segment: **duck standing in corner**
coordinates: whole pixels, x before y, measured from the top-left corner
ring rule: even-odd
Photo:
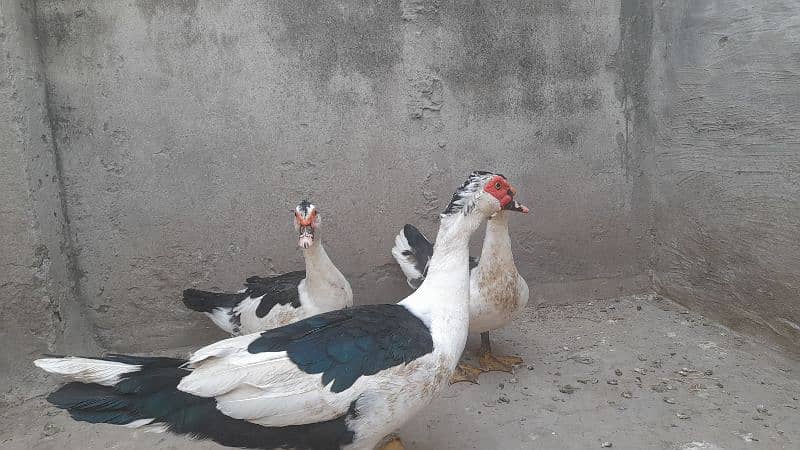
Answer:
[[[218,327],[235,336],[257,332],[286,325],[317,314],[352,306],[353,298],[351,287],[346,279],[330,259],[324,249],[318,233],[320,216],[315,206],[304,199],[294,210],[294,227],[299,234],[298,246],[302,248],[306,267],[306,271],[295,271],[271,277],[250,276],[246,281],[245,289],[236,293],[219,293],[188,289],[183,292],[183,302],[190,309],[205,313]]]
[[[467,381],[477,383],[479,374],[485,371],[500,371],[511,372],[514,366],[523,362],[521,358],[514,356],[497,356],[492,353],[489,332],[500,328],[510,323],[517,312],[521,311],[527,304],[529,296],[529,290],[526,282],[519,274],[514,262],[508,226],[508,210],[529,213],[528,208],[514,201],[503,210],[489,218],[480,259],[470,258],[470,297],[469,302],[470,322],[469,331],[481,334],[481,348],[479,352],[480,369],[461,362],[451,382]],[[424,281],[429,267],[430,250],[434,245],[413,225],[406,224],[396,238],[392,253],[406,276],[409,286],[414,288]]]
[[[48,401],[68,411],[75,420],[175,432],[213,440],[227,446],[259,448],[338,449],[371,449],[426,407],[447,384],[454,371],[465,345],[469,326],[469,237],[485,219],[513,202],[514,189],[503,176],[475,171],[456,192],[441,218],[438,236],[428,266],[427,277],[417,290],[398,304],[364,305],[323,313],[280,328],[229,338],[199,349],[186,360],[167,358],[113,355],[102,358],[50,358],[34,361],[38,367],[73,380],[48,396]],[[382,448],[403,448],[398,439],[387,442]]]

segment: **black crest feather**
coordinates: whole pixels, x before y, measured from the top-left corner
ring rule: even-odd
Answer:
[[[485,171],[473,171],[462,185],[454,193],[452,198],[442,215],[451,215],[460,212],[468,213],[471,207],[471,200],[475,193],[480,191],[486,181],[493,176],[498,175],[491,172]]]
[[[306,199],[303,199],[298,205],[299,210],[305,215],[308,214],[309,209],[312,205],[312,203]]]

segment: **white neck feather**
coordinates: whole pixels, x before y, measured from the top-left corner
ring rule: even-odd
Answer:
[[[494,217],[488,220],[485,237],[481,253],[478,270],[484,267],[515,267],[511,247],[511,243],[508,226],[508,212],[502,211],[497,213]]]
[[[466,342],[469,320],[469,240],[471,235],[480,225],[483,219],[479,213],[466,214],[456,214],[442,218],[425,280],[417,290],[401,302],[406,307],[429,326],[436,346],[444,353],[450,356],[450,370],[454,369]]]
[[[351,296],[349,283],[328,256],[318,236],[309,248],[303,250],[306,270],[305,286],[309,295],[315,306],[320,307],[341,308],[342,296]]]

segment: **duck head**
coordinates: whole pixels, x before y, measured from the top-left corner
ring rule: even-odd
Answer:
[[[488,216],[503,210],[507,210],[528,213],[529,209],[515,200],[516,190],[508,181],[504,175],[481,171],[476,171],[471,173],[466,182],[455,192],[451,201],[442,215],[449,215],[461,212],[465,215],[476,208]]]
[[[319,224],[320,217],[315,206],[307,200],[304,200],[294,208],[294,225],[296,230],[299,234],[298,241],[299,248],[308,249],[314,244],[315,232]]]

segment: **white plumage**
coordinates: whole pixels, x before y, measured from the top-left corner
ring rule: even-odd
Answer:
[[[306,270],[287,273],[271,277],[254,276],[247,279],[246,288],[234,294],[208,292],[195,289],[184,290],[183,301],[188,308],[202,312],[218,327],[233,335],[244,335],[280,327],[314,315],[347,307],[353,304],[352,291],[348,282],[329,257],[323,246],[318,230],[320,217],[315,206],[305,200],[294,209],[294,225],[299,234],[298,245],[303,251]]]
[[[529,297],[529,289],[524,279],[520,276],[514,263],[508,227],[508,211],[500,211],[488,221],[480,260],[470,272],[469,319],[469,332],[482,334],[482,339],[480,355],[481,369],[473,368],[465,364],[459,365],[459,371],[453,382],[466,381],[477,382],[477,376],[481,371],[490,370],[511,371],[513,365],[522,362],[518,357],[497,357],[492,354],[488,332],[508,325],[519,312],[527,305]],[[395,245],[392,249],[392,254],[406,276],[408,284],[413,288],[425,279],[430,242],[421,232],[411,225],[405,225],[395,239]],[[514,202],[512,209],[527,213],[527,208]]]
[[[512,252],[508,226],[508,213],[504,211],[497,214],[488,221],[481,257],[476,268],[471,271],[470,290],[470,332],[483,333],[503,327],[509,324],[513,319],[528,303],[529,293],[527,283],[519,274],[515,265]]]
[[[129,373],[137,371],[141,368],[140,366],[111,361],[95,360],[97,359],[74,357],[65,357],[63,358],[46,358],[35,360],[34,364],[38,367],[48,372],[60,375],[71,381],[77,381],[85,383],[93,383],[105,386],[112,386],[120,381],[120,376]]]

